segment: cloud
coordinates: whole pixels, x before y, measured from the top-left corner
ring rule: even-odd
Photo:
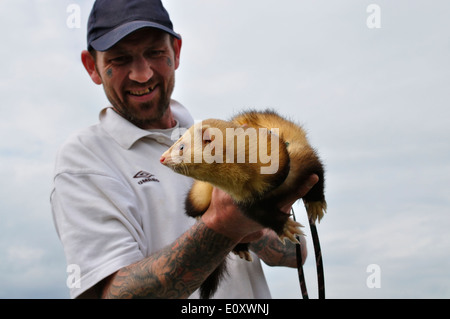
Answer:
[[[4,44],[0,52],[0,59],[5,62],[0,80],[0,93],[2,97],[0,133],[2,137],[0,144],[0,187],[2,191],[0,195],[2,226],[0,226],[0,253],[2,257],[0,263],[2,288],[0,292],[0,298],[68,298],[68,291],[65,285],[65,263],[62,249],[53,226],[49,200],[52,183],[53,164],[57,148],[64,138],[82,122],[83,108],[77,105],[84,100],[77,97],[76,79],[81,70],[75,57],[73,38],[65,24],[65,3],[60,1],[5,1],[1,2],[2,37]]]

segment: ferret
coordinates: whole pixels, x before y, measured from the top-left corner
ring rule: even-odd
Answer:
[[[302,235],[301,224],[294,221],[278,207],[280,202],[296,193],[300,187],[311,174],[317,174],[320,180],[303,198],[310,221],[321,220],[326,210],[326,203],[324,195],[324,168],[316,152],[308,143],[305,131],[301,127],[270,110],[264,111],[249,111],[238,114],[229,121],[210,119],[195,124],[161,156],[160,162],[178,173],[194,178],[195,180],[185,200],[186,215],[199,218],[208,209],[211,199],[213,187],[217,187],[227,192],[245,215],[266,227],[274,230],[282,241],[286,239],[296,242],[295,235]],[[210,298],[215,292],[221,279],[226,272],[226,259],[217,268],[200,287],[201,298]],[[252,260],[246,244],[238,244],[232,251],[244,259]]]

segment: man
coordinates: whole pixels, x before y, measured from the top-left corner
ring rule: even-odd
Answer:
[[[229,275],[222,282],[215,296],[221,298],[271,298],[260,263],[259,257],[269,265],[296,266],[294,245],[283,246],[278,240],[276,234],[244,216],[225,192],[215,189],[210,206],[199,222],[184,215],[184,197],[192,182],[188,177],[176,174],[159,163],[160,156],[174,142],[171,137],[178,136],[180,129],[191,127],[193,121],[187,110],[171,98],[174,87],[175,72],[180,62],[181,38],[174,30],[168,14],[159,0],[96,0],[88,22],[88,50],[82,52],[83,65],[94,83],[102,86],[112,106],[100,112],[100,123],[74,134],[62,146],[57,157],[53,191],[51,196],[53,216],[58,234],[63,244],[68,264],[75,264],[81,269],[81,278],[71,286],[71,298],[179,298],[196,297],[198,287],[239,242],[250,242],[254,257],[251,263],[234,256],[229,257]],[[312,176],[305,186],[300,187],[297,196],[280,205],[288,214],[290,206],[317,182],[317,176]]]

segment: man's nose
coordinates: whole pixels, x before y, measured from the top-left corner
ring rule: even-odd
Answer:
[[[143,58],[134,59],[134,60],[131,67],[131,71],[129,75],[130,80],[141,83],[145,83],[149,81],[153,75],[154,73],[151,67],[151,64],[146,59],[142,57]]]

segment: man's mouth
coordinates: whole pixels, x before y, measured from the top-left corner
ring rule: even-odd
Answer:
[[[151,88],[150,86],[149,88],[147,88],[139,90],[130,90],[126,92],[129,94],[135,96],[143,96],[148,94],[152,92],[155,88],[156,87]]]

